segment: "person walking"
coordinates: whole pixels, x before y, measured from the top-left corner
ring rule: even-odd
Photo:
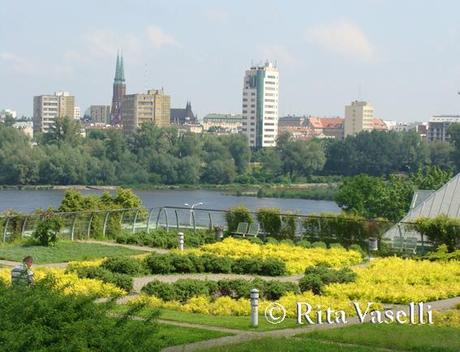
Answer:
[[[34,284],[34,274],[31,269],[33,263],[33,259],[30,255],[23,258],[23,262],[14,267],[11,272],[11,279],[13,287],[23,287],[30,286]]]

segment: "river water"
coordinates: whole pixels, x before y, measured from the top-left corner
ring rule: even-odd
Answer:
[[[266,198],[261,198],[242,196],[236,196],[226,195],[218,191],[200,190],[154,190],[150,191],[134,191],[142,199],[144,206],[148,208],[168,206],[184,206],[184,202],[190,204],[200,202],[204,203],[199,208],[214,209],[225,209],[237,205],[244,205],[251,210],[255,210],[263,207],[270,207],[279,208],[284,212],[289,211],[304,215],[313,213],[332,212],[339,212],[340,209],[335,202],[327,201],[296,199]],[[0,190],[0,213],[10,208],[25,213],[29,213],[38,208],[58,207],[64,195],[64,190],[36,190],[32,191],[8,190]],[[86,194],[101,194],[101,191],[82,191]]]

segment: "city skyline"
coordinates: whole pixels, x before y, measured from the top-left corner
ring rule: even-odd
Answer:
[[[375,108],[375,117],[397,121],[426,120],[436,114],[457,114],[460,110],[460,65],[456,59],[460,53],[460,27],[456,18],[460,5],[446,0],[443,5],[411,1],[402,4],[395,1],[355,1],[345,4],[329,1],[320,4],[294,1],[284,7],[274,1],[245,3],[238,1],[232,3],[201,1],[190,3],[175,1],[154,4],[140,1],[111,3],[109,7],[83,0],[72,12],[74,20],[70,26],[68,16],[55,16],[67,6],[54,1],[26,4],[0,1],[7,15],[0,26],[0,81],[9,83],[0,86],[0,109],[7,108],[17,110],[19,115],[32,116],[31,97],[40,94],[51,94],[56,91],[71,91],[83,112],[91,105],[105,105],[111,102],[114,60],[118,49],[123,49],[128,94],[163,88],[170,94],[172,107],[181,107],[191,100],[199,117],[211,112],[241,112],[242,75],[248,66],[268,60],[277,62],[283,87],[280,93],[280,116],[291,114],[310,114],[318,116],[344,116],[344,106],[355,99],[369,101]]]

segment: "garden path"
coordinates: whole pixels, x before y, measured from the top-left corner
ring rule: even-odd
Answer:
[[[348,320],[347,324],[338,324],[308,325],[300,327],[260,332],[246,331],[242,331],[232,336],[228,336],[202,341],[192,343],[169,347],[162,350],[164,352],[182,352],[199,351],[205,349],[255,340],[262,339],[268,337],[291,337],[299,334],[311,332],[317,330],[331,329],[346,326],[355,325],[361,323],[356,316]],[[460,303],[460,296],[458,297],[425,303],[431,305],[433,310],[442,311],[453,307]],[[407,310],[407,306],[400,306],[404,309]],[[207,327],[201,327],[204,329]]]

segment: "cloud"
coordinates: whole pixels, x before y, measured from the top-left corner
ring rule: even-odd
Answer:
[[[277,61],[283,65],[287,66],[296,64],[298,61],[296,57],[290,52],[290,50],[283,46],[279,45],[270,45],[262,48],[262,54],[263,58],[272,61]]]
[[[5,64],[10,66],[13,70],[21,73],[28,74],[32,73],[35,71],[35,67],[33,63],[25,58],[14,53],[10,52],[0,52],[0,60],[1,62],[5,62]]]
[[[374,56],[374,48],[365,34],[359,27],[352,23],[344,20],[334,23],[319,25],[307,28],[306,34],[309,41],[321,47],[347,57],[351,57],[360,59],[364,61],[370,61]]]
[[[171,35],[167,33],[164,32],[160,27],[153,25],[146,27],[146,29],[147,37],[155,48],[159,49],[163,47],[170,46],[179,46],[179,44],[175,38]]]

